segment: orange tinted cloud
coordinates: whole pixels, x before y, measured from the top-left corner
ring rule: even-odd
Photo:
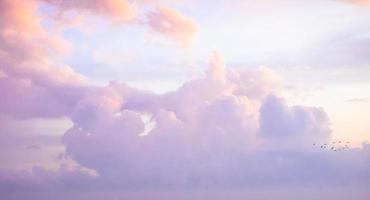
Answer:
[[[24,117],[43,116],[60,116],[71,105],[66,105],[60,97],[64,97],[68,99],[71,93],[71,88],[82,87],[85,83],[85,78],[81,75],[76,73],[68,66],[54,61],[53,57],[65,51],[65,42],[57,35],[51,34],[42,27],[40,17],[37,13],[38,6],[38,2],[34,1],[14,0],[2,0],[0,3],[0,91],[1,98],[0,105],[0,112],[7,114]],[[73,95],[78,94],[76,90]]]
[[[135,17],[135,10],[129,2],[125,0],[103,0],[99,1],[93,0],[44,0],[46,2],[63,9],[80,11],[95,15],[99,15],[110,18],[112,20],[117,23],[127,22]]]
[[[152,32],[162,35],[178,43],[184,47],[188,46],[196,33],[197,29],[193,22],[182,15],[174,9],[167,7],[160,7],[161,3],[156,0],[137,0],[133,1],[123,0],[103,0],[99,1],[93,0],[41,0],[59,8],[62,11],[74,11],[81,12],[93,15],[99,15],[107,18],[115,23],[139,22],[140,14],[146,16],[147,20],[143,25],[148,25]],[[151,12],[147,12],[143,7],[145,6],[153,7],[160,6]]]
[[[346,2],[359,5],[366,6],[370,4],[370,0],[344,0],[342,1]]]
[[[191,41],[194,37],[197,31],[195,24],[193,22],[182,15],[177,11],[171,8],[165,7],[159,7],[154,11],[147,14],[147,23],[152,31],[163,35],[177,42],[184,47],[188,46]]]

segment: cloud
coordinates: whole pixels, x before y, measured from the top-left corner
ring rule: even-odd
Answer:
[[[87,0],[42,0],[57,7],[63,11],[73,10],[79,12],[85,12],[92,15],[98,15],[106,17],[116,23],[125,23],[130,21],[135,18],[136,12],[134,7],[129,1],[123,0],[101,0],[103,1]]]
[[[339,152],[323,151],[312,146],[312,141],[328,142],[330,138],[329,120],[321,108],[298,106],[288,106],[282,98],[277,97],[276,78],[268,68],[240,71],[225,69],[222,57],[216,53],[212,55],[209,67],[204,76],[187,82],[177,90],[162,94],[156,94],[135,89],[114,81],[104,87],[91,87],[78,98],[67,116],[72,120],[73,126],[63,136],[62,142],[66,149],[64,157],[74,160],[82,168],[75,168],[67,171],[62,169],[51,171],[36,167],[31,173],[11,175],[7,172],[2,175],[0,187],[3,192],[19,200],[31,189],[37,192],[30,194],[37,199],[63,191],[68,194],[80,195],[87,191],[103,192],[109,190],[109,194],[115,194],[119,191],[152,190],[168,191],[173,189],[180,190],[231,188],[270,188],[311,187],[316,188],[322,184],[345,189],[370,185],[369,157],[370,151],[367,143],[361,148]],[[144,114],[154,126],[143,136],[147,124],[143,119]],[[86,167],[94,174],[83,172]],[[10,194],[6,189],[10,187],[14,188]],[[52,193],[45,193],[46,188]]]
[[[10,199],[42,199],[32,195],[39,194],[46,200],[57,194],[70,195],[83,193],[87,191],[112,192],[134,190],[157,189],[166,190],[177,189],[262,188],[271,188],[299,186],[310,186],[315,188],[327,185],[350,189],[370,185],[369,145],[365,144],[361,148],[335,153],[306,147],[313,141],[328,142],[330,138],[330,123],[325,113],[321,108],[301,106],[288,106],[280,96],[277,86],[279,82],[274,72],[265,67],[251,70],[233,70],[225,68],[222,57],[216,53],[212,55],[208,69],[203,76],[185,83],[175,91],[159,94],[135,89],[114,81],[105,87],[93,86],[83,76],[73,71],[70,67],[57,63],[54,58],[64,51],[64,43],[58,35],[50,35],[41,25],[37,12],[38,5],[36,1],[0,1],[0,92],[2,96],[0,103],[0,113],[10,118],[69,118],[74,125],[63,134],[61,144],[52,137],[24,137],[8,130],[1,119],[1,137],[6,136],[9,149],[21,145],[28,146],[44,139],[46,144],[63,145],[66,150],[61,157],[73,160],[79,165],[72,169],[62,165],[58,170],[48,170],[43,167],[34,167],[31,172],[0,172],[0,196]],[[161,7],[149,14],[149,24],[153,30],[179,41],[187,41],[189,33],[194,34],[191,23],[171,9]],[[103,4],[102,8],[80,3],[72,6],[82,10],[107,14],[112,4]],[[146,122],[142,119],[149,116],[150,121]],[[152,125],[147,134],[148,122]],[[9,134],[15,139],[9,141]],[[164,19],[165,27],[160,24]],[[103,197],[94,196],[97,200]]]
[[[344,102],[351,103],[369,103],[370,102],[370,98],[352,98],[354,99],[349,99]]]
[[[300,184],[345,184],[348,175],[354,182],[368,184],[364,179],[357,176],[351,176],[358,173],[367,176],[369,172],[365,170],[366,164],[356,161],[354,155],[366,155],[368,150],[352,150],[337,156],[331,152],[319,152],[312,146],[312,142],[328,142],[330,138],[329,120],[321,108],[298,106],[287,106],[284,100],[273,95],[274,90],[255,96],[256,88],[241,87],[242,83],[231,79],[240,72],[225,70],[222,61],[218,55],[214,55],[209,68],[204,77],[187,82],[176,91],[158,95],[135,90],[118,83],[112,83],[108,86],[98,90],[80,101],[72,118],[74,125],[64,136],[63,141],[66,146],[66,155],[72,158],[83,166],[95,170],[100,180],[124,188],[166,188],[241,187],[262,185],[269,186]],[[147,135],[141,136],[146,126],[141,117],[144,113],[150,115],[154,126]],[[270,83],[262,73],[251,71],[255,76],[247,76],[260,83]],[[259,88],[263,91],[271,86],[261,84]],[[322,174],[320,169],[326,169],[333,172]],[[354,174],[341,175],[342,169]],[[346,159],[351,160],[348,165],[343,165]]]
[[[29,170],[38,165],[48,169],[57,167],[61,163],[60,160],[56,160],[57,155],[64,152],[64,148],[60,141],[61,137],[61,134],[57,132],[55,127],[60,123],[60,120],[52,120],[48,119],[38,120],[23,120],[15,119],[9,116],[5,115],[1,112],[0,117],[1,120],[0,125],[0,144],[1,148],[0,157],[0,161],[2,164],[0,167],[0,173],[9,170],[19,171],[22,170]],[[67,124],[66,128],[68,128]]]
[[[341,0],[341,1],[349,3],[358,5],[363,6],[368,6],[370,3],[370,1],[368,0]]]
[[[223,67],[214,62],[208,75],[198,80],[190,81],[177,91],[163,95],[135,94],[140,97],[131,98],[130,89],[122,85],[114,83],[100,90],[78,103],[76,116],[71,116],[75,126],[64,135],[64,142],[67,148],[67,154],[86,167],[94,169],[104,178],[115,177],[123,177],[131,183],[141,184],[140,179],[154,178],[165,184],[173,182],[183,182],[186,177],[181,177],[178,181],[176,176],[168,176],[163,173],[174,173],[187,170],[184,166],[195,165],[196,161],[204,156],[202,150],[206,151],[206,155],[212,152],[207,146],[214,148],[218,146],[224,151],[233,151],[244,146],[234,146],[233,141],[247,144],[252,142],[247,133],[252,131],[255,126],[253,116],[254,105],[246,98],[233,97],[228,83],[224,80]],[[156,126],[146,137],[139,136],[144,130],[145,125],[141,119],[142,113],[149,113]],[[204,170],[203,168],[197,169],[197,166],[191,166],[190,171]],[[132,172],[130,176],[120,169],[125,168]],[[198,145],[200,149],[193,152],[192,148]],[[149,177],[137,177],[141,173],[145,174]],[[221,141],[231,139],[225,145]],[[95,157],[103,157],[105,161],[100,160]],[[123,94],[128,94],[127,98],[122,98]],[[158,173],[151,173],[157,168]],[[207,141],[211,136],[214,140]],[[222,110],[227,106],[228,110]],[[234,134],[229,138],[228,134]],[[166,167],[167,163],[173,163]],[[121,152],[118,156],[114,154]],[[121,178],[116,180],[122,182]],[[197,158],[192,156],[202,156]],[[173,151],[176,147],[177,151]]]
[[[292,146],[301,146],[299,147],[309,146],[313,143],[322,142],[327,142],[330,138],[330,133],[331,133],[329,120],[327,114],[321,108],[298,106],[287,106],[283,99],[282,99],[272,95],[266,99],[261,108],[259,133],[261,137],[274,140],[276,139],[280,141],[289,142],[287,145]]]
[[[152,31],[156,33],[161,34],[179,43],[180,45],[185,47],[188,46],[193,39],[197,31],[197,28],[193,22],[183,16],[177,11],[171,8],[165,7],[158,7],[153,11],[146,13],[147,22],[146,22],[150,29]]]
[[[22,1],[1,1],[1,8],[4,10],[2,18],[5,22],[1,24],[0,49],[0,91],[2,98],[0,102],[0,110],[2,114],[8,114],[14,117],[26,118],[39,117],[61,117],[66,115],[75,101],[86,89],[87,80],[81,75],[76,73],[68,66],[54,62],[52,58],[55,53],[59,53],[59,46],[52,45],[61,42],[58,37],[49,34],[43,29],[39,23],[33,23],[39,20],[38,16],[34,14],[36,7],[32,1],[28,2]]]
[[[317,46],[312,49],[312,55],[308,54],[308,63],[312,65],[327,67],[332,67],[336,66],[343,67],[353,67],[364,68],[368,66],[370,62],[367,56],[370,52],[369,43],[370,45],[370,38],[369,40],[370,30],[367,28],[354,28],[354,30],[346,31],[342,31],[338,33],[332,34],[328,37],[323,39]]]
[[[68,66],[60,64],[54,62],[52,58],[59,53],[64,51],[64,42],[57,36],[49,33],[41,26],[39,17],[36,13],[37,5],[36,1],[11,1],[5,0],[0,3],[1,14],[0,31],[0,78],[1,86],[0,90],[2,97],[0,104],[0,110],[4,113],[20,117],[35,116],[62,116],[67,112],[70,105],[74,101],[74,97],[79,96],[80,88],[85,87],[86,81],[84,77],[76,73]]]
[[[145,25],[153,32],[168,38],[183,47],[189,46],[197,31],[195,24],[190,20],[182,15],[175,9],[163,5],[158,1],[152,1],[148,0],[140,1],[112,0],[95,1],[93,0],[84,1],[78,0],[70,0],[66,1],[58,0],[43,0],[46,2],[58,8],[63,12],[66,11],[76,11],[104,17],[117,24],[129,23]],[[146,11],[146,7],[154,7],[155,7],[153,11]],[[142,16],[146,18],[145,22],[141,21]]]

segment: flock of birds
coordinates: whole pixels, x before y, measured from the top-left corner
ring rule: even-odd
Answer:
[[[318,147],[322,149],[326,149],[334,151],[342,151],[350,149],[349,144],[350,146],[350,142],[348,141],[344,142],[346,141],[334,141],[329,143],[319,144],[313,143],[313,147],[314,146]]]

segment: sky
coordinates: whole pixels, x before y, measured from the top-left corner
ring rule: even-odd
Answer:
[[[366,0],[212,0],[0,0],[0,198],[5,200],[88,199],[96,200],[171,199],[237,199],[370,199],[370,1]]]

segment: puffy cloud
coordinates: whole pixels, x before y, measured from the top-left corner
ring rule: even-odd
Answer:
[[[77,98],[85,91],[81,88],[70,87],[65,85],[59,86],[40,86],[36,84],[29,79],[18,79],[10,77],[1,77],[0,80],[1,85],[0,88],[2,99],[0,102],[0,109],[1,113],[10,115],[16,117],[24,118],[41,117],[62,117],[67,115],[71,110],[71,106],[73,106]]]
[[[32,191],[45,194],[43,198],[50,199],[53,194],[66,193],[70,194],[88,191],[143,189],[200,188],[235,188],[254,187],[259,188],[297,185],[314,187],[321,184],[345,187],[370,186],[369,146],[365,144],[363,148],[350,150],[338,153],[297,148],[283,149],[280,145],[284,146],[312,144],[312,141],[328,141],[330,137],[329,123],[325,112],[319,108],[298,106],[287,106],[282,99],[275,97],[278,80],[272,71],[264,67],[254,70],[237,71],[225,69],[222,57],[216,54],[212,56],[209,68],[204,76],[187,82],[175,91],[159,94],[134,89],[114,81],[105,87],[90,86],[82,76],[76,73],[67,66],[56,64],[51,58],[60,51],[60,39],[49,35],[42,27],[36,14],[37,5],[36,1],[5,1],[0,2],[1,15],[0,28],[0,90],[2,97],[0,104],[0,113],[17,117],[33,118],[38,117],[68,117],[74,125],[61,137],[66,153],[61,157],[73,159],[80,167],[72,169],[62,167],[54,172],[36,167],[31,173],[21,172],[1,173],[0,178],[0,188],[1,196],[10,199],[32,198]],[[155,30],[176,40],[186,41],[187,36],[170,28],[157,27],[160,20],[188,34],[189,22],[172,10],[165,8],[161,8],[148,15],[153,19],[149,23]],[[77,4],[77,8],[91,12],[100,12],[106,14],[112,4],[106,4],[102,7],[90,7],[84,4]],[[87,168],[96,173],[87,173],[83,167]],[[149,123],[142,119],[149,115]],[[147,132],[149,124],[153,125]],[[29,139],[31,143],[35,138]]]
[[[105,87],[93,87],[83,94],[72,107],[69,117],[74,125],[63,135],[63,143],[66,149],[64,157],[72,159],[80,165],[96,172],[95,176],[78,168],[66,173],[39,169],[27,175],[27,180],[16,174],[9,182],[8,174],[3,175],[1,186],[2,192],[10,187],[15,188],[11,194],[20,196],[27,193],[23,188],[32,188],[38,192],[31,195],[41,194],[46,197],[50,193],[40,192],[47,188],[54,192],[63,191],[69,194],[81,194],[85,191],[99,191],[104,193],[107,189],[114,194],[118,191],[128,191],[140,189],[155,189],[161,191],[167,191],[174,188],[184,190],[214,188],[289,188],[293,186],[307,186],[315,188],[320,184],[345,189],[369,185],[369,148],[366,144],[360,149],[351,149],[341,152],[321,151],[312,146],[312,141],[328,141],[330,137],[329,123],[325,112],[319,108],[299,106],[287,106],[283,99],[276,97],[274,88],[276,77],[266,68],[241,72],[225,69],[222,58],[215,53],[211,59],[209,68],[203,77],[187,82],[177,90],[163,94],[155,94],[145,91],[136,90],[120,83],[114,82]],[[148,124],[142,117],[146,115],[150,118],[149,123],[155,124],[143,135]],[[294,148],[285,148],[285,146],[294,146]],[[38,196],[33,199],[43,199]]]
[[[0,30],[0,76],[2,100],[0,102],[0,110],[4,113],[20,117],[41,116],[61,116],[65,115],[76,96],[79,96],[80,88],[85,87],[86,82],[84,77],[74,72],[70,67],[53,62],[52,57],[64,50],[63,41],[58,37],[49,33],[41,26],[39,17],[36,13],[38,4],[34,1],[10,1],[6,0],[0,2],[1,15]]]
[[[194,38],[197,29],[194,23],[190,20],[186,18],[177,11],[171,8],[165,7],[159,7],[153,11],[146,14],[147,22],[146,22],[150,28],[153,32],[161,34],[179,43],[180,45],[185,47],[189,45],[190,41]]]
[[[325,142],[329,140],[331,131],[329,127],[330,123],[327,115],[321,108],[298,106],[287,106],[283,99],[281,99],[273,95],[271,95],[266,99],[261,108],[260,119],[259,136],[266,138],[285,142],[289,142],[285,145],[294,146],[311,146],[312,143]]]
[[[310,175],[319,173],[319,168],[339,169],[332,163],[341,163],[346,159],[351,159],[351,156],[343,158],[331,158],[334,154],[314,151],[311,142],[329,142],[330,132],[328,118],[322,109],[312,107],[294,106],[287,106],[283,100],[272,95],[275,76],[265,68],[255,71],[240,72],[225,70],[221,59],[216,53],[211,60],[210,66],[204,77],[186,83],[176,91],[158,95],[132,89],[118,83],[112,83],[89,94],[78,103],[72,118],[74,125],[63,137],[63,141],[66,146],[66,155],[85,167],[96,170],[99,180],[124,188],[150,188],[157,187],[166,188],[170,185],[181,188],[198,187],[220,187],[243,186],[261,184],[273,186],[295,184],[332,183],[330,179],[337,175],[336,181],[343,185],[346,178],[335,172],[319,180]],[[144,114],[150,115],[151,120],[155,125],[146,135],[142,135],[147,124],[141,119]],[[358,173],[369,173],[365,171],[357,171],[357,164],[364,168],[363,164],[354,161],[353,166],[347,166]],[[314,160],[323,158],[328,159],[326,163],[319,163]],[[242,84],[254,83],[265,83],[249,87]],[[307,168],[304,163],[309,161],[312,168]],[[242,75],[252,80],[239,79]],[[311,149],[300,148],[300,144]],[[302,170],[307,170],[306,174],[300,174]],[[281,148],[285,145],[295,148]]]
[[[74,73],[71,68],[54,63],[50,58],[66,50],[66,45],[60,37],[49,33],[44,29],[40,23],[41,19],[37,14],[38,4],[34,1],[11,1],[5,0],[0,3],[1,14],[0,31],[1,31],[0,42],[1,69],[3,73],[19,78],[27,78],[31,77],[40,84],[49,84],[55,82],[63,84],[64,83],[77,84],[82,81],[83,77],[82,76]],[[49,74],[54,74],[52,73],[60,75],[56,77],[50,77]]]
[[[98,176],[82,173],[83,169],[75,169],[70,173],[55,171],[36,170],[25,178],[18,173],[9,180],[7,172],[1,179],[1,191],[8,193],[7,188],[14,188],[10,194],[21,195],[25,188],[37,188],[41,191],[48,187],[58,191],[65,190],[67,185],[96,190],[104,188],[134,189],[153,188],[240,187],[264,185],[273,186],[280,185],[328,183],[344,184],[349,178],[356,184],[368,185],[369,167],[366,161],[368,150],[352,150],[340,157],[327,153],[320,153],[294,148],[282,151],[277,141],[294,138],[283,145],[323,140],[327,141],[330,133],[328,121],[324,112],[320,109],[299,106],[293,107],[286,106],[282,100],[269,95],[275,93],[278,80],[272,71],[263,67],[256,70],[235,71],[225,69],[222,57],[213,53],[209,68],[203,77],[187,82],[177,90],[163,94],[156,94],[131,88],[116,82],[104,87],[96,87],[88,85],[82,76],[74,72],[69,67],[54,63],[50,57],[60,51],[58,43],[62,42],[57,37],[49,36],[39,23],[39,19],[35,12],[37,7],[34,1],[29,2],[21,1],[17,5],[11,1],[1,1],[1,8],[7,12],[2,12],[1,35],[1,113],[18,117],[57,117],[64,116],[71,119],[73,126],[64,135],[62,141],[66,149],[64,157],[71,158],[80,165],[96,172]],[[150,123],[154,124],[147,134],[143,135],[149,124],[142,121],[145,115],[150,116]],[[178,39],[184,38],[172,35],[177,32],[164,32]],[[322,174],[321,169],[326,169],[331,172]],[[159,14],[159,19],[169,16]],[[321,178],[316,178],[313,174],[319,174]],[[272,142],[266,140],[273,137]]]
[[[206,170],[208,165],[216,167],[215,171],[209,173],[227,173],[221,164],[222,160],[227,159],[226,154],[242,153],[252,148],[258,124],[258,101],[242,95],[234,95],[234,90],[239,87],[227,78],[221,57],[215,54],[205,77],[187,83],[177,91],[158,95],[131,89],[121,84],[113,82],[107,87],[97,89],[88,94],[77,103],[71,118],[75,126],[63,136],[63,141],[66,146],[66,154],[85,167],[93,169],[104,179],[125,185],[137,183],[138,187],[149,179],[155,179],[164,185],[173,183],[180,185],[190,185],[194,176]],[[147,135],[141,137],[146,125],[141,118],[145,114],[149,114],[155,126]],[[184,173],[180,178],[176,173]],[[253,77],[257,80],[264,77]],[[149,180],[148,185],[154,186]],[[204,164],[198,165],[199,160]],[[115,182],[113,177],[117,177]]]

